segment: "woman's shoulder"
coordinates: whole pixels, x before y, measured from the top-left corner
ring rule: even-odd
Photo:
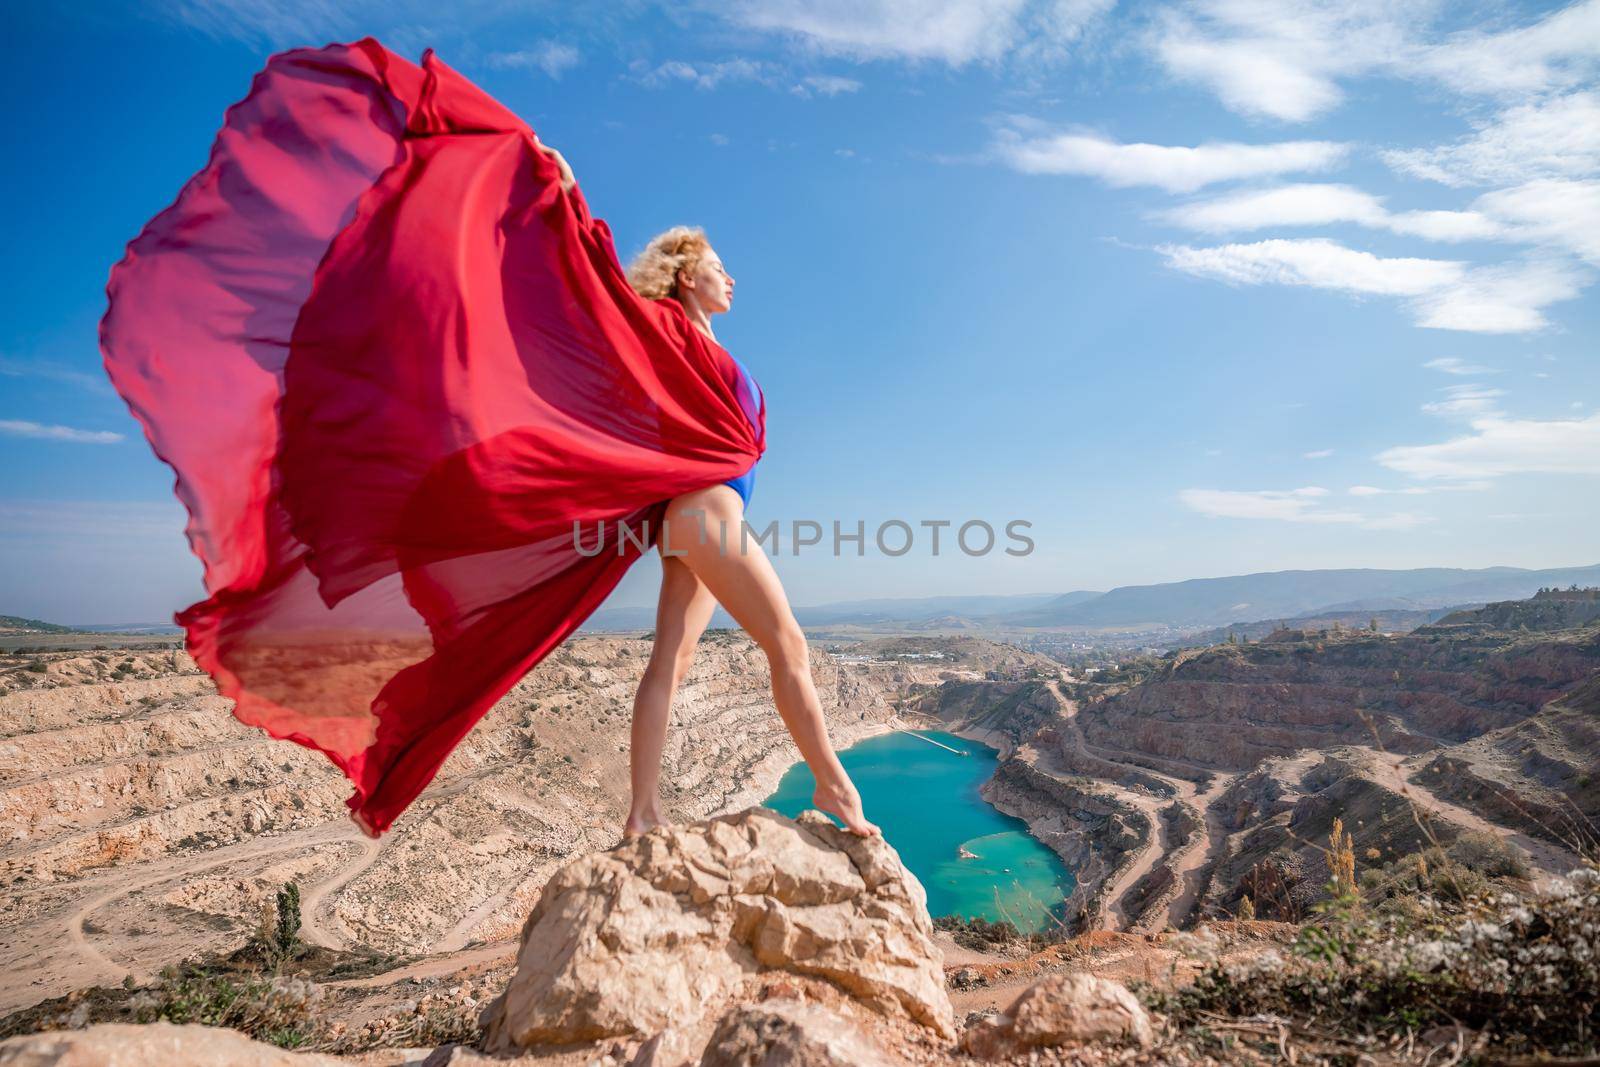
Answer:
[[[742,368],[742,366],[729,350],[694,324],[683,305],[674,297],[666,296],[645,301],[661,307],[665,315],[672,320],[685,337],[696,338],[711,350],[722,355]]]

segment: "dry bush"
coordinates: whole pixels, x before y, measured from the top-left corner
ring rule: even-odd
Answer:
[[[1168,994],[1145,989],[1144,997],[1180,1030],[1216,1032],[1220,1020],[1279,1020],[1289,1030],[1332,1036],[1343,1042],[1375,1042],[1383,1035],[1420,1033],[1434,1027],[1462,1026],[1480,1035],[1484,1047],[1502,1053],[1595,1056],[1600,1046],[1600,869],[1590,866],[1521,893],[1491,890],[1458,906],[1419,893],[1416,907],[1399,914],[1364,908],[1347,897],[1324,906],[1319,921],[1306,925],[1288,955],[1270,952],[1244,963],[1211,963],[1191,986]]]

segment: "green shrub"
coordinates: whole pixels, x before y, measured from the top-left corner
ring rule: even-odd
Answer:
[[[297,958],[304,952],[304,945],[297,936],[302,922],[298,885],[290,881],[277,892],[275,900],[263,905],[255,933],[247,947],[248,955],[275,972],[285,963]]]
[[[1288,955],[1269,952],[1243,962],[1212,961],[1190,986],[1168,993],[1141,987],[1141,995],[1180,1028],[1214,1029],[1218,1017],[1247,1018],[1276,1017],[1350,1041],[1458,1025],[1480,1033],[1496,1051],[1594,1057],[1600,1032],[1600,958],[1595,931],[1600,930],[1600,871],[1590,866],[1536,887],[1524,895],[1491,891],[1455,909],[1422,892],[1412,893],[1413,908],[1384,914],[1354,906],[1325,909],[1320,921],[1306,924]]]
[[[1489,878],[1526,878],[1529,874],[1526,856],[1506,839],[1487,833],[1472,832],[1463,834],[1450,845],[1447,852],[1450,857],[1470,869]]]
[[[1018,941],[1022,936],[1016,926],[1007,920],[991,921],[981,917],[969,918],[957,915],[947,915],[934,918],[934,929],[949,932],[959,946],[977,951],[987,951],[999,946]]]
[[[296,1048],[310,1040],[318,1027],[315,1011],[323,999],[323,990],[314,982],[296,978],[243,978],[197,969],[179,971],[169,968],[155,985],[136,992],[127,1003],[134,1022],[147,1023],[164,1020],[177,1024],[191,1023],[235,1029],[254,1038],[287,1048]]]

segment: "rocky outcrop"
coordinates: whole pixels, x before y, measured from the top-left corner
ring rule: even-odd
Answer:
[[[1411,755],[1517,723],[1600,668],[1600,627],[1558,641],[1495,633],[1460,634],[1424,628],[1403,636],[1349,634],[1223,646],[1177,656],[1152,680],[1084,708],[1079,721],[1090,744],[1220,769],[1250,770],[1266,759],[1312,748],[1381,743],[1387,751]]]
[[[770,971],[824,981],[882,1016],[909,1020],[944,1038],[954,1035],[953,1021],[924,891],[883,838],[861,839],[836,828],[820,813],[808,812],[797,822],[761,808],[684,827],[662,827],[604,853],[586,856],[559,870],[546,884],[524,926],[516,976],[483,1015],[486,1048],[497,1051],[709,1027],[726,1007],[747,997],[753,980]]]
[[[1000,765],[993,776],[979,788],[980,796],[999,811],[1026,821],[1030,833],[1058,854],[1073,873],[1076,884],[1063,909],[1071,921],[1080,926],[1093,927],[1105,907],[1105,895],[1115,874],[1151,841],[1152,827],[1148,817],[1090,779],[1057,775],[1041,767],[1042,753],[1027,745]]]
[[[652,647],[647,637],[581,635],[568,641],[511,690],[466,737],[430,787],[381,842],[368,843],[345,818],[349,785],[322,755],[243,725],[183,652],[113,649],[1,657],[0,716],[0,872],[14,894],[0,906],[0,972],[27,977],[0,985],[0,1011],[85,985],[118,982],[129,972],[144,976],[189,956],[232,950],[253,929],[253,909],[225,893],[196,893],[196,886],[265,885],[269,893],[293,877],[306,893],[307,939],[335,947],[367,946],[392,953],[459,950],[475,940],[513,939],[545,879],[569,858],[614,844],[626,810],[630,702]],[[663,765],[665,815],[678,822],[759,804],[798,757],[773,706],[765,657],[741,632],[708,631],[676,699]],[[841,747],[890,728],[903,695],[937,679],[945,660],[847,662],[813,649],[812,671],[832,739]]]
[[[1175,652],[1137,684],[1084,684],[1022,679],[951,683],[916,703],[968,730],[1006,739],[999,770],[981,794],[998,809],[1019,817],[1073,869],[1078,884],[1064,911],[1074,927],[1159,928],[1230,914],[1257,881],[1299,882],[1295,908],[1327,881],[1319,851],[1336,817],[1353,830],[1363,865],[1387,863],[1423,847],[1450,843],[1465,832],[1509,836],[1540,870],[1564,870],[1574,842],[1587,839],[1600,815],[1600,776],[1592,771],[1599,736],[1589,706],[1600,683],[1600,625],[1568,626],[1586,619],[1597,595],[1563,593],[1561,602],[1508,604],[1402,635],[1347,630],[1279,630],[1263,641]],[[1511,632],[1500,627],[1508,619],[1537,622]]]
[[[1363,868],[1376,860],[1412,854],[1435,844],[1448,845],[1462,830],[1450,821],[1425,821],[1399,783],[1380,780],[1375,756],[1365,749],[1337,749],[1268,761],[1235,782],[1216,802],[1231,834],[1231,849],[1219,864],[1211,901],[1217,913],[1234,913],[1245,896],[1250,896],[1258,916],[1299,921],[1329,879],[1326,852],[1335,819],[1351,829]]]
[[[1600,621],[1600,588],[1562,590],[1554,589],[1542,590],[1526,600],[1506,601],[1487,604],[1483,608],[1451,613],[1438,620],[1434,627],[1435,631],[1482,632],[1507,631],[1554,631],[1580,628]]]
[[[775,999],[729,1012],[715,1030],[699,1062],[699,1067],[898,1067],[905,1062],[875,1045],[864,1028],[816,1005],[790,999]]]
[[[1422,775],[1437,794],[1489,815],[1497,822],[1568,841],[1584,841],[1594,836],[1600,823],[1600,775],[1596,757],[1600,750],[1600,680],[1600,675],[1552,702],[1525,721],[1440,752],[1427,766]]]
[[[960,730],[994,732],[1016,744],[1058,719],[1061,701],[1049,682],[1059,675],[1059,665],[1027,667],[1022,676],[980,680],[958,679],[947,681],[934,690],[923,694],[907,706],[921,714],[928,715],[947,723],[959,724]],[[1044,678],[1034,677],[1047,671]]]
[[[1138,1000],[1121,984],[1083,973],[1052,974],[1029,987],[1001,1014],[981,1021],[966,1032],[962,1045],[971,1053],[986,1059],[1015,1058],[1036,1049],[1105,1042],[1149,1046],[1154,1038],[1150,1017]]]
[[[346,1060],[310,1053],[297,1053],[251,1039],[234,1030],[198,1025],[177,1025],[161,1022],[150,1024],[100,1024],[81,1030],[54,1031],[15,1037],[0,1043],[0,1067],[206,1067],[347,1067]]]

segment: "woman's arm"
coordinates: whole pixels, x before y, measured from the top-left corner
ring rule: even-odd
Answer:
[[[563,189],[570,192],[576,181],[574,174],[567,162],[559,151],[544,144],[535,133],[534,142],[537,147],[556,162],[560,170]]]

